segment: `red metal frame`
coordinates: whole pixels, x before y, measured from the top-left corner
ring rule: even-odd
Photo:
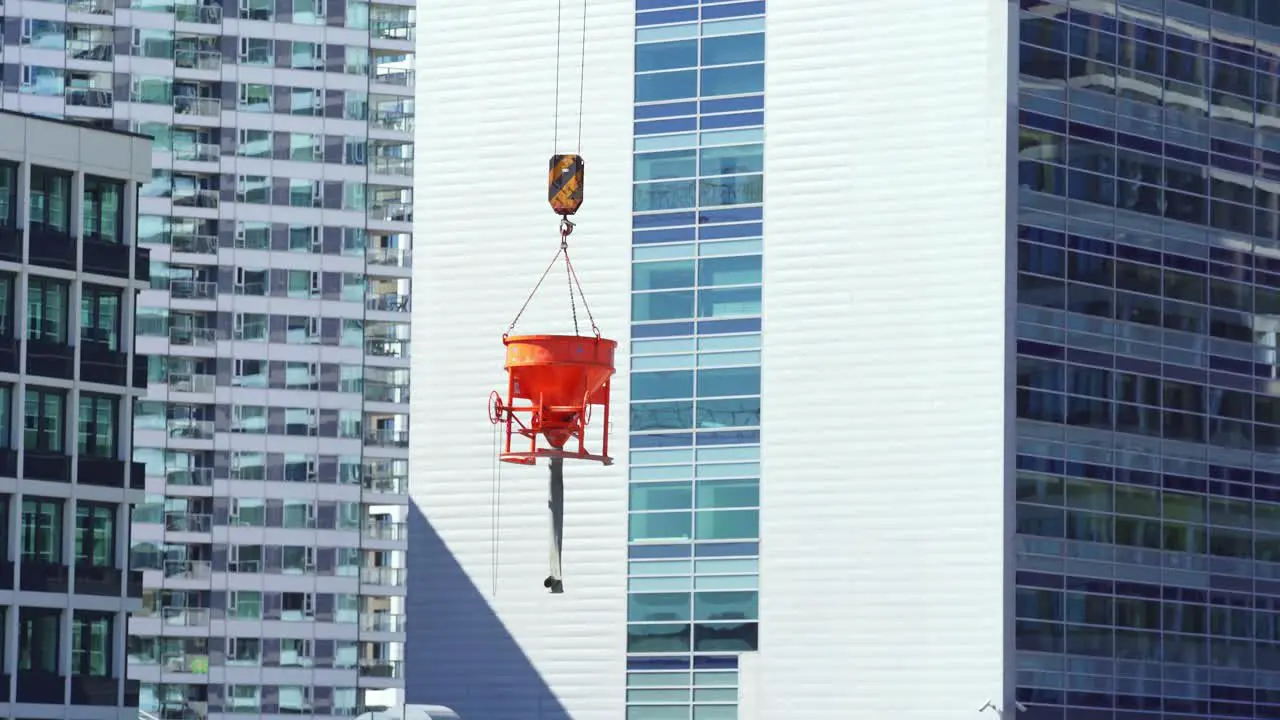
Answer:
[[[497,398],[490,419],[504,425],[504,439],[499,459],[504,462],[525,465],[535,465],[538,458],[557,458],[588,460],[611,466],[613,460],[609,455],[609,425],[611,380],[584,399],[581,406],[544,406],[541,402],[518,406],[515,402],[514,378],[509,375],[506,396]],[[599,453],[591,452],[586,445],[585,434],[594,407],[599,407],[603,413],[601,447]],[[547,438],[548,432],[568,434],[568,441],[561,447],[554,447]],[[513,439],[516,435],[529,438],[528,450],[513,449]],[[555,419],[555,416],[570,416],[565,420]],[[576,443],[576,449],[565,449]],[[538,437],[544,438],[541,446]]]

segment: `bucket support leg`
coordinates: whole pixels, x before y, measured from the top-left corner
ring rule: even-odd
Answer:
[[[550,566],[550,574],[544,581],[544,586],[553,594],[563,593],[562,568],[564,497],[563,458],[554,457],[549,460],[549,499],[548,503],[550,519],[551,537],[549,556]]]

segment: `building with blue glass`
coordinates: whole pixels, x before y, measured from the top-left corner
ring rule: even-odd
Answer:
[[[431,218],[429,258],[416,266],[415,377],[436,377],[414,401],[408,660],[411,702],[445,702],[465,717],[668,720],[1018,717],[1022,720],[1280,719],[1280,3],[1245,0],[875,0],[871,1],[605,0],[564,6],[560,39],[573,49],[585,34],[585,72],[556,48],[556,13],[535,0],[509,0],[500,19],[448,1],[425,11],[423,90],[439,110],[417,140],[425,148],[467,146],[468,173],[423,170],[417,218]],[[614,386],[613,467],[568,467],[564,596],[543,594],[547,544],[545,469],[495,469],[483,398],[502,381],[500,334],[555,247],[554,222],[540,192],[545,156],[581,123],[579,146],[591,169],[573,252],[602,329],[626,348]],[[563,300],[547,297],[522,326],[564,330]],[[463,75],[428,58],[465,52],[474,58]]]

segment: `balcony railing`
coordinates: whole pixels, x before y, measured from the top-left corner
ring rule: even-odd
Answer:
[[[404,430],[388,429],[374,429],[365,432],[365,444],[370,446],[381,447],[408,447],[409,441],[409,432]]]
[[[373,38],[378,39],[398,41],[413,41],[415,37],[415,29],[413,24],[406,19],[375,19],[370,22],[370,33]]]
[[[175,532],[209,533],[212,529],[212,515],[183,512],[167,512],[165,516],[165,531]]]
[[[375,523],[365,526],[362,533],[364,538],[371,540],[393,541],[402,540],[407,537],[407,525],[404,523]]]
[[[361,487],[368,492],[403,495],[407,494],[408,477],[401,475],[391,475],[375,476],[367,474],[361,479]]]
[[[67,4],[68,8],[71,12],[79,12],[93,14],[104,14],[108,15],[114,13],[116,5],[115,0],[69,0]]]
[[[180,194],[175,193],[172,197],[173,206],[184,207],[191,207],[211,209],[215,209],[219,207],[220,203],[220,195],[217,190],[202,189]]]
[[[174,6],[175,19],[182,22],[189,22],[207,24],[221,24],[223,19],[222,7],[215,5],[201,5],[179,4]]]
[[[406,619],[404,615],[383,613],[361,613],[360,618],[360,630],[367,632],[378,632],[401,633],[406,631]]]
[[[174,345],[199,346],[207,346],[216,343],[216,328],[198,328],[172,327],[170,331],[170,343]]]
[[[219,70],[222,65],[222,56],[221,51],[180,47],[174,49],[174,56],[175,66],[179,68],[202,70]]]
[[[168,384],[170,392],[201,393],[214,393],[216,386],[216,375],[206,374],[175,373],[171,372],[168,377]]]
[[[113,92],[109,89],[69,87],[64,90],[64,96],[66,104],[72,106],[100,108],[109,108],[113,106]]]
[[[375,678],[396,679],[402,677],[402,665],[400,661],[365,658],[360,658],[358,668],[359,676],[365,678]]]
[[[409,312],[411,296],[397,293],[380,293],[366,295],[366,309],[375,311],[394,312]]]
[[[176,439],[193,439],[200,440],[213,438],[215,425],[213,421],[181,419],[175,419],[166,421],[166,429],[168,437]]]
[[[109,62],[114,59],[114,46],[110,39],[100,40],[73,37],[66,40],[66,50],[68,57],[78,60]]]
[[[211,143],[203,143],[191,142],[189,143],[175,143],[173,150],[173,159],[181,161],[206,162],[217,162],[221,156],[221,149],[219,145]]]
[[[172,299],[216,299],[218,287],[216,282],[179,279],[171,279],[169,288]]]
[[[187,560],[167,560],[164,564],[164,574],[166,578],[193,580],[204,580],[212,577],[212,565],[209,561]]]
[[[218,236],[182,233],[173,233],[171,240],[172,251],[199,254],[216,254],[218,246]]]
[[[366,260],[368,264],[406,268],[412,267],[412,250],[393,248],[371,248],[366,251]]]
[[[360,582],[366,584],[391,586],[395,587],[402,586],[406,579],[406,570],[401,568],[375,567],[360,567]]]
[[[374,156],[371,171],[375,174],[412,177],[414,172],[414,162],[412,158],[404,158],[389,156]]]
[[[410,400],[410,386],[406,384],[399,384],[365,380],[363,391],[365,401],[407,404]]]
[[[406,359],[410,357],[410,341],[386,338],[370,338],[365,341],[365,354],[374,357],[397,358]]]
[[[413,222],[413,206],[409,203],[394,201],[376,201],[370,202],[369,213],[374,219],[392,222]]]
[[[215,117],[221,114],[222,107],[220,99],[210,98],[203,98],[182,95],[173,97],[173,106],[176,114],[179,115]]]
[[[184,469],[174,468],[165,471],[166,483],[170,485],[185,487],[212,487],[213,473],[213,468],[188,468]]]
[[[390,85],[408,88],[412,88],[414,84],[415,72],[411,69],[380,66],[371,67],[370,74],[374,83]]]
[[[414,113],[397,110],[374,110],[370,112],[369,121],[372,126],[379,129],[409,133],[414,132]]]
[[[161,613],[162,621],[167,625],[187,627],[207,627],[210,622],[210,610],[206,608],[162,608]]]

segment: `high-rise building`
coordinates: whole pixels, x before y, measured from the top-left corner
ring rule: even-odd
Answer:
[[[418,145],[434,159],[445,143],[464,142],[465,171],[424,171],[416,198],[439,241],[417,259],[418,331],[433,342],[415,356],[415,373],[434,379],[414,417],[409,661],[411,702],[444,702],[465,717],[667,720],[1013,717],[1035,720],[1273,717],[1280,706],[1280,3],[1245,0],[903,0],[833,1],[603,0],[588,2],[582,115],[578,114],[581,1],[554,6],[511,0],[498,17],[457,1],[426,6],[421,41],[440,57],[468,58],[465,67],[424,61],[419,85],[437,110]],[[570,464],[566,470],[565,595],[544,593],[546,467],[493,469],[493,443],[481,419],[487,390],[502,383],[500,337],[556,244],[541,186],[546,154],[577,149],[587,158],[586,200],[570,245],[601,329],[627,346],[615,384],[614,467]],[[521,329],[561,332],[549,302],[567,303],[560,289]]]
[[[134,354],[133,311],[137,291],[148,283],[148,251],[135,248],[136,190],[151,177],[149,138],[0,110],[0,517],[4,552],[0,556],[0,713],[14,718],[134,718],[140,683],[127,677],[125,636],[128,614],[141,606],[142,574],[129,566],[129,510],[144,497],[144,467],[131,460],[130,418],[134,399],[146,390],[146,357]]]
[[[217,1],[99,0],[4,3],[4,107],[152,135],[154,175],[137,197],[139,242],[152,250],[151,284],[137,299],[138,351],[151,357],[148,394],[134,408],[135,460],[146,464],[147,502],[134,513],[131,560],[146,573],[144,608],[130,620],[129,677],[141,680],[141,709],[163,718],[200,718],[227,713],[347,715],[399,703],[404,629],[403,598],[407,461],[409,314],[412,230],[414,3],[407,0],[249,0],[225,5]]]

